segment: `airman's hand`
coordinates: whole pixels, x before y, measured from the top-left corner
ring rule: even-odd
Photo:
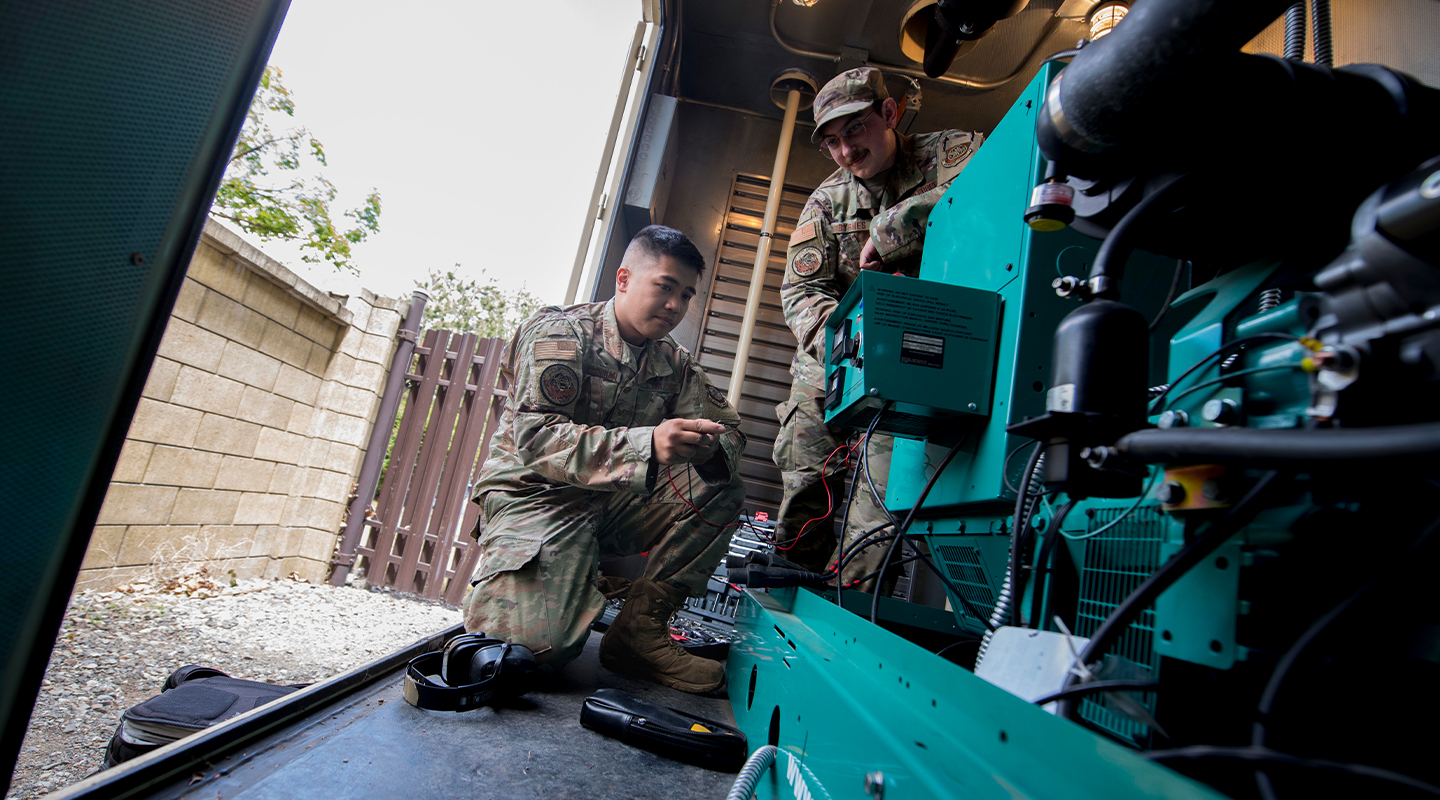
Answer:
[[[868,239],[862,248],[859,267],[863,270],[880,270],[886,268],[875,245],[873,239]]]
[[[691,462],[702,463],[710,458],[719,447],[719,435],[725,432],[725,426],[717,422],[703,419],[676,419],[667,419],[654,429],[652,440],[654,455],[658,464],[666,466]]]

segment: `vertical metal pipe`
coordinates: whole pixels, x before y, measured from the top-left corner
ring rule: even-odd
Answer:
[[[417,289],[413,293],[409,309],[398,333],[400,341],[394,354],[359,475],[356,494],[350,505],[347,522],[333,562],[329,584],[337,586],[343,585],[355,560],[355,551],[364,528],[365,514],[378,486],[382,460],[389,442],[410,362],[414,352],[424,308],[430,298],[427,293]]]
[[[785,112],[771,178],[771,182],[754,265],[727,398],[731,406],[738,408],[761,298],[763,292],[776,219],[778,215],[795,123],[797,117],[801,95],[797,88],[787,91]]]

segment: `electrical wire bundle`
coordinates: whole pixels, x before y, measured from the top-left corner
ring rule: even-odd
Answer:
[[[937,466],[903,521],[896,520],[887,509],[870,473],[868,453],[870,439],[891,404],[887,401],[877,410],[859,444],[859,462],[852,470],[841,522],[841,536],[836,558],[826,571],[818,573],[795,569],[796,565],[771,561],[757,566],[754,558],[730,565],[732,582],[762,588],[786,585],[823,585],[835,582],[837,604],[843,606],[843,592],[846,586],[859,586],[872,579],[878,581],[873,593],[870,620],[877,623],[881,579],[889,568],[917,560],[926,565],[941,581],[943,587],[952,600],[952,607],[962,630],[966,628],[960,608],[988,628],[992,627],[979,609],[953,586],[952,582],[915,543],[907,532],[941,474],[963,447],[964,437],[956,442]],[[865,532],[855,542],[847,543],[845,539],[850,509],[859,475],[863,472],[878,507],[885,511],[888,521]],[[842,576],[845,569],[862,551],[886,542],[890,544],[880,568],[866,575],[845,580]],[[909,542],[916,554],[894,561],[895,550],[902,541]]]

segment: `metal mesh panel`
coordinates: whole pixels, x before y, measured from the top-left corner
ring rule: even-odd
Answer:
[[[995,603],[995,592],[988,579],[988,574],[980,551],[972,544],[940,545],[935,549],[948,576],[963,597],[988,617]],[[967,617],[975,618],[968,610],[961,608]]]
[[[1076,634],[1090,637],[1115,608],[1161,564],[1160,553],[1165,527],[1163,517],[1154,505],[1140,507],[1112,528],[1086,542]],[[1153,647],[1155,611],[1152,606],[1144,610],[1122,635],[1108,654],[1120,656],[1143,668],[1145,674],[1137,677],[1153,681],[1158,674],[1159,658]],[[1078,710],[1082,718],[1125,740],[1134,741],[1148,736],[1148,727],[1110,710],[1104,697],[1083,699]],[[1088,525],[1088,531],[1098,530],[1126,513],[1125,507],[1097,510]],[[1143,706],[1153,715],[1155,705],[1155,693],[1140,694]]]

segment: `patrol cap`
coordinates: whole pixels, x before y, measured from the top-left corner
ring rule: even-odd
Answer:
[[[827,82],[817,95],[813,104],[815,127],[811,136],[811,143],[818,144],[820,140],[820,129],[831,120],[863,111],[877,101],[882,101],[890,97],[878,68],[862,67],[842,72]]]

